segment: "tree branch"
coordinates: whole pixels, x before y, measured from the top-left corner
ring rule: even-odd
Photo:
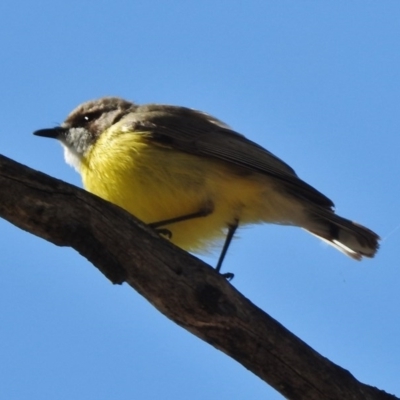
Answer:
[[[161,312],[176,323],[236,360],[289,399],[338,399],[342,400],[397,399],[390,394],[359,382],[350,373],[326,359],[249,301],[213,269],[196,258],[171,244],[141,222],[120,208],[80,189],[19,164],[0,155],[0,216],[24,230],[41,237],[59,246],[71,246],[96,266],[111,282],[118,284],[126,282],[141,294]]]

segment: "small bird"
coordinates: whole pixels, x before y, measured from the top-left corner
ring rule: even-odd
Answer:
[[[183,107],[157,104],[138,105],[117,97],[105,97],[83,103],[71,112],[61,126],[35,131],[34,135],[58,139],[63,146],[66,162],[72,166],[81,174],[84,187],[90,192],[123,208],[138,218],[156,228],[178,246],[192,252],[201,252],[225,240],[216,269],[220,270],[226,252],[237,228],[248,224],[269,223],[301,227],[356,260],[374,256],[378,248],[379,236],[367,228],[335,214],[331,200],[298,177],[291,167],[267,150],[231,129],[224,123],[207,113]]]

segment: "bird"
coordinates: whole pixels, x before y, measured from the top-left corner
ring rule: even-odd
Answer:
[[[371,230],[355,222],[335,214],[333,202],[327,197],[300,178],[290,166],[269,151],[232,129],[223,122],[207,113],[186,107],[158,104],[139,104],[116,97],[104,97],[85,102],[75,108],[59,126],[35,131],[33,135],[58,139],[64,148],[65,160],[81,174],[84,189],[119,206],[159,231],[166,239],[185,250],[195,253],[207,252],[218,246],[222,247],[216,268],[219,272],[232,239],[238,227],[254,224],[267,223],[300,227],[331,245],[346,255],[356,260],[374,256],[379,246],[379,236]]]

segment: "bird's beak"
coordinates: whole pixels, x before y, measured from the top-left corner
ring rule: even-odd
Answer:
[[[44,137],[57,139],[64,134],[67,130],[66,128],[60,127],[54,127],[56,128],[51,128],[38,130],[33,133],[33,135]]]

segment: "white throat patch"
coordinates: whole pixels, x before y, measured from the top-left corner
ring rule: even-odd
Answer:
[[[64,156],[66,163],[73,167],[79,174],[81,170],[82,157],[83,159],[82,154],[80,154],[73,148],[62,142],[61,143],[64,149]]]

